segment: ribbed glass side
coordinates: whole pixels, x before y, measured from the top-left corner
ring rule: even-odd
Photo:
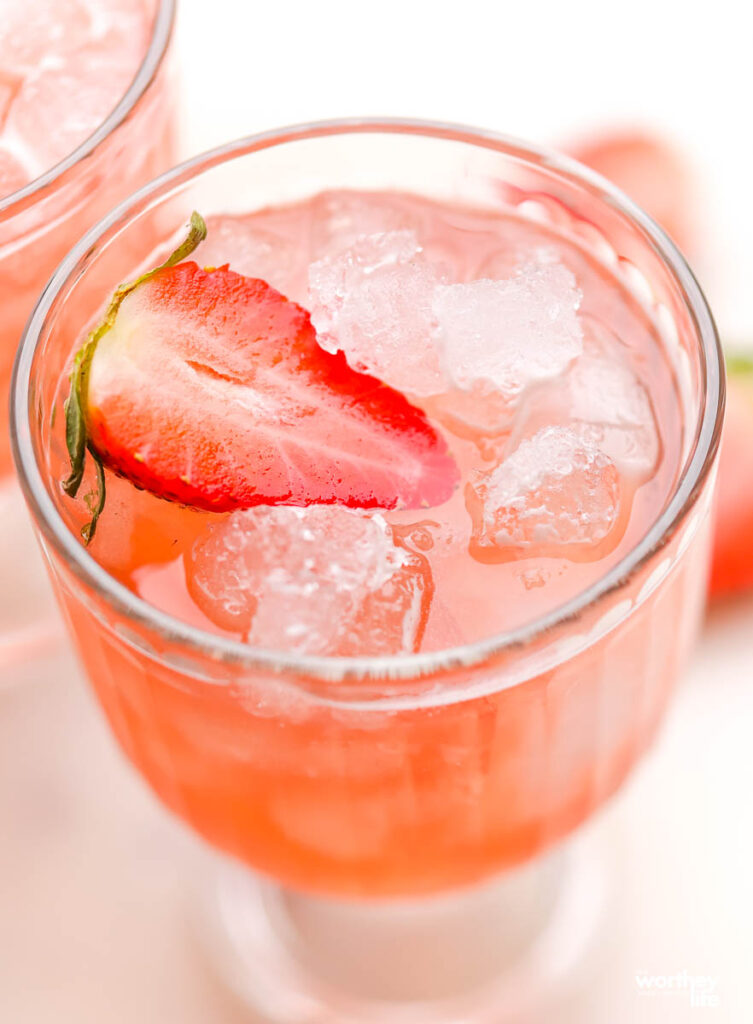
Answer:
[[[524,682],[465,700],[384,710],[378,704],[334,707],[311,695],[296,693],[272,677],[247,676],[230,683],[211,681],[212,665],[207,659],[205,680],[171,667],[156,650],[150,654],[130,641],[122,622],[95,614],[96,602],[82,601],[65,569],[59,569],[59,590],[87,673],[124,751],[167,805],[215,845],[288,885],[324,893],[372,896],[437,892],[479,880],[526,859],[570,832],[616,789],[653,738],[690,647],[703,602],[708,551],[708,501],[705,495],[694,518],[618,599],[635,602],[624,619],[573,656]],[[490,677],[487,666],[465,674],[468,687]]]

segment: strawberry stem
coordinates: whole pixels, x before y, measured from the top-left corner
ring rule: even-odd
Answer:
[[[102,461],[88,441],[86,422],[86,413],[88,393],[88,379],[91,363],[99,340],[112,327],[123,299],[137,287],[150,279],[159,271],[173,266],[189,256],[205,238],[207,231],[205,221],[195,210],[191,215],[188,234],[184,240],[162,264],[146,272],[133,281],[119,286],[115,291],[102,321],[89,335],[86,341],[76,354],[70,378],[71,384],[69,395],[65,403],[66,429],[66,444],[70,460],[70,473],[62,483],[63,491],[72,498],[77,495],[83,478],[87,449],[95,464],[98,497],[92,511],[92,518],[82,529],[81,534],[87,546],[94,536],[98,519],[104,507],[105,497],[105,481]]]
[[[95,533],[98,520],[104,508],[106,496],[106,487],[103,464],[101,460],[91,445],[87,445],[88,449],[95,466],[96,476],[96,489],[93,496],[91,511],[92,517],[90,521],[81,528],[81,536],[87,546],[93,538]]]

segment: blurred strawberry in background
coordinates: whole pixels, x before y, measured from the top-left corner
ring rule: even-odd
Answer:
[[[613,182],[632,198],[662,226],[685,253],[692,255],[697,233],[693,216],[696,194],[695,177],[685,156],[671,143],[645,131],[637,129],[618,132],[605,132],[570,148],[571,155]]]
[[[727,405],[720,463],[711,583],[711,595],[734,592],[753,586],[753,357],[727,355]]]
[[[685,157],[673,144],[645,130],[609,131],[567,148],[572,156],[614,182],[652,216],[672,237],[693,264],[700,242],[694,211],[697,207],[697,188],[693,171]],[[713,558],[710,587],[712,597],[753,587],[753,355],[727,355],[728,396],[720,462]]]

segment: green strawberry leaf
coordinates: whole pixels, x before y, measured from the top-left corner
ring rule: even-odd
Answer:
[[[173,266],[189,256],[206,237],[207,231],[205,221],[195,210],[190,217],[189,231],[185,239],[162,264],[146,272],[133,281],[119,286],[113,295],[102,322],[90,333],[86,341],[76,354],[70,379],[71,383],[69,395],[65,403],[66,431],[66,445],[70,460],[70,472],[62,484],[63,491],[72,498],[77,495],[83,478],[87,449],[91,455],[96,467],[97,487],[97,496],[92,508],[92,518],[82,529],[81,534],[87,545],[94,536],[98,519],[104,507],[105,497],[105,479],[101,461],[88,443],[86,420],[88,389],[88,379],[91,363],[99,340],[112,327],[123,299],[137,287],[151,278],[159,271]]]

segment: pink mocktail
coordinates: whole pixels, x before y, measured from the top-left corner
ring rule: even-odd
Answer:
[[[197,262],[260,278],[311,311],[320,347],[344,351],[349,364],[400,391],[427,414],[458,467],[459,478],[440,505],[382,510],[380,518],[336,507],[299,514],[288,507],[260,508],[226,518],[159,501],[114,477],[108,477],[108,500],[91,551],[104,567],[148,602],[175,616],[257,646],[325,655],[390,655],[460,646],[529,624],[595,583],[642,538],[670,494],[680,469],[682,435],[678,388],[656,328],[626,285],[571,242],[547,228],[509,215],[434,203],[412,196],[334,193],[245,217],[209,217],[207,241],[194,253]],[[406,615],[369,623],[368,612],[352,611],[355,640],[331,628],[359,598],[357,576],[345,580],[343,593],[317,576],[334,559],[346,575],[361,563],[364,581],[372,570],[385,586],[394,543],[411,553],[410,565],[392,578]],[[162,353],[144,372],[130,359],[111,368],[117,385],[138,394],[162,365]],[[228,410],[250,416],[257,394],[217,379],[211,385]],[[278,592],[264,581],[276,567],[289,572]],[[83,504],[65,511],[81,526],[89,511]],[[301,563],[311,554],[322,557],[310,574]],[[278,414],[266,396],[270,421]],[[316,531],[307,551],[307,530]]]
[[[194,254],[201,263],[262,279],[311,310],[319,347],[344,351],[350,365],[401,391],[426,411],[460,473],[441,503],[418,508],[358,509],[288,500],[224,514],[202,511],[163,500],[106,471],[107,499],[90,551],[99,564],[149,604],[187,623],[258,648],[327,656],[390,656],[460,647],[530,625],[594,585],[643,538],[671,494],[681,468],[681,391],[658,330],[625,281],[560,233],[512,214],[432,202],[410,195],[339,192],[244,217],[210,216],[207,242]],[[553,675],[439,710],[396,713],[366,735],[340,735],[341,718],[324,711],[281,725],[212,687],[196,703],[174,687],[141,675],[86,640],[83,654],[121,738],[156,789],[210,839],[294,885],[355,893],[410,893],[474,880],[530,854],[570,828],[617,785],[658,720],[690,627],[680,582],[632,618],[630,631],[601,640]],[[193,352],[180,388],[208,373],[205,418],[219,395],[232,445],[235,410],[249,420],[260,406],[271,430],[280,414],[275,394],[241,383],[201,349],[223,327],[225,313],[192,322],[190,305],[183,328]],[[183,372],[167,350],[142,363],[130,343],[125,356],[94,359],[89,381],[89,402],[114,390],[128,396],[128,417],[139,416],[137,398],[164,369],[163,394]],[[122,331],[160,334],[166,291],[153,299],[136,291],[121,307]],[[90,504],[78,500],[62,507],[76,533],[90,516]],[[155,433],[140,445],[140,464],[168,437]],[[320,450],[315,409],[307,432],[313,461]],[[643,661],[647,656],[661,672],[648,692]],[[69,384],[65,374],[57,400],[62,406]],[[197,470],[187,452],[184,479]],[[336,451],[340,439],[333,433],[323,443]],[[303,385],[292,401],[310,401]],[[695,608],[701,586],[688,588]],[[181,345],[172,325],[168,343]]]
[[[690,646],[703,602],[708,550],[708,517],[722,406],[719,354],[711,319],[696,283],[672,245],[626,201],[575,169],[503,141],[445,127],[366,124],[320,126],[244,141],[175,171],[123,218],[103,223],[92,252],[73,252],[35,313],[19,360],[14,419],[19,465],[76,645],[119,743],[165,804],[216,847],[295,891],[364,899],[443,893],[521,863],[568,834],[614,791],[651,740]],[[315,984],[266,972],[263,957],[293,933],[249,931],[247,969],[281,1020],[298,1020],[331,1002]],[[194,207],[205,215],[209,236],[189,257],[124,291],[70,381],[72,360],[118,284],[162,261],[178,241],[177,226]],[[65,399],[78,438],[85,463],[70,456],[63,424]],[[282,994],[293,985],[307,997],[289,1014]],[[267,916],[268,901],[238,910],[255,923]],[[321,1011],[321,1019],[361,1020],[359,1014]]]

